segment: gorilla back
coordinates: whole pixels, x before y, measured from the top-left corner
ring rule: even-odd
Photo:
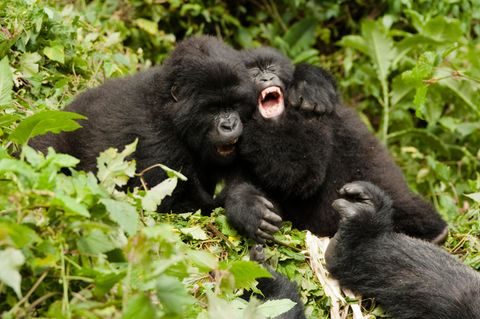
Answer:
[[[138,170],[142,170],[160,162],[183,173],[189,180],[184,183],[179,183],[172,196],[165,199],[160,207],[161,211],[183,211],[201,208],[208,210],[215,206],[212,196],[216,182],[225,168],[236,157],[236,143],[243,130],[242,122],[248,118],[255,108],[254,92],[246,70],[240,62],[236,51],[213,37],[204,36],[186,40],[180,43],[163,65],[132,76],[108,81],[100,87],[88,90],[76,98],[66,109],[87,116],[87,120],[80,121],[83,128],[76,131],[56,135],[48,134],[35,139],[31,142],[32,146],[44,152],[49,145],[59,152],[68,153],[80,159],[79,169],[96,171],[96,158],[100,152],[110,147],[120,148],[138,138],[138,147],[132,158],[136,160]],[[144,177],[149,186],[154,186],[167,176],[159,168],[147,172]],[[138,185],[138,181],[133,181],[131,185]]]

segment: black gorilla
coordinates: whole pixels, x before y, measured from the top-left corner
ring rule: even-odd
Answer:
[[[439,242],[446,238],[447,230],[446,224],[432,206],[409,190],[400,169],[396,166],[386,149],[365,126],[354,111],[340,104],[333,78],[325,70],[307,65],[299,65],[293,70],[289,60],[271,49],[259,49],[245,52],[243,59],[256,85],[258,94],[258,110],[245,126],[240,147],[242,162],[238,171],[227,183],[225,208],[227,216],[234,227],[260,243],[272,238],[271,234],[277,231],[282,220],[290,220],[296,228],[309,230],[320,236],[333,236],[337,229],[340,216],[330,205],[338,197],[337,190],[346,183],[356,180],[372,181],[386,191],[393,200],[395,230],[417,237]],[[289,103],[286,108],[284,100]]]
[[[264,297],[269,300],[289,299],[297,303],[295,306],[287,312],[275,318],[278,319],[305,319],[303,304],[299,296],[297,285],[285,276],[275,271],[269,266],[265,264],[265,254],[262,245],[254,245],[250,251],[250,260],[255,261],[265,266],[271,274],[273,278],[258,278],[257,288],[261,291]]]
[[[394,232],[395,226],[394,222],[395,212],[390,198],[382,190],[368,182],[354,182],[344,186],[339,192],[344,198],[336,200],[333,205],[342,217],[339,230],[329,244],[326,254],[327,267],[331,274],[340,281],[341,285],[368,298],[374,297],[388,314],[397,319],[480,319],[480,274],[461,263],[455,258],[431,243]]]
[[[255,111],[255,93],[246,69],[241,62],[238,52],[213,37],[204,36],[185,40],[180,43],[161,67],[156,67],[129,77],[109,81],[97,88],[88,90],[76,98],[66,109],[87,116],[88,120],[81,121],[82,128],[73,132],[45,135],[33,140],[30,145],[42,151],[51,146],[58,151],[70,154],[80,159],[79,169],[96,171],[96,158],[100,152],[110,147],[120,148],[138,138],[138,146],[133,156],[140,171],[160,162],[187,175],[188,181],[179,183],[171,197],[166,197],[159,211],[182,211],[202,208],[208,210],[217,206],[212,197],[216,182],[236,156],[236,143],[242,132],[243,122]],[[146,172],[145,179],[149,186],[155,186],[167,176],[160,168]]]

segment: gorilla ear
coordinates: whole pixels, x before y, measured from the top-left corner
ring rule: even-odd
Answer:
[[[178,94],[177,90],[178,90],[177,86],[174,84],[173,86],[172,84],[171,91],[171,95],[175,102],[178,102]]]

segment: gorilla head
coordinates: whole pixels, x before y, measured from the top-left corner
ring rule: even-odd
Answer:
[[[214,37],[203,36],[188,39],[179,44],[168,60],[163,64],[163,72],[166,76],[166,85],[171,86],[163,91],[170,93],[170,102],[168,108],[168,115],[172,121],[177,133],[194,155],[200,155],[202,161],[212,161],[219,164],[230,163],[236,154],[236,144],[243,131],[243,124],[254,111],[255,101],[254,88],[237,51],[228,46]]]

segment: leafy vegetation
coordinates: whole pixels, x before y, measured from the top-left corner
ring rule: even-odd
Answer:
[[[244,289],[255,289],[255,278],[268,275],[263,268],[246,260],[249,243],[230,228],[221,208],[208,218],[199,214],[161,215],[154,213],[158,203],[185,177],[169,170],[167,180],[150,190],[139,189],[126,193],[115,189],[135,174],[135,163],[124,160],[135,148],[134,143],[119,151],[107,150],[99,156],[97,175],[74,170],[77,159],[51,150],[45,157],[25,145],[29,139],[40,134],[76,129],[78,115],[57,111],[82,90],[98,85],[108,78],[125,75],[161,62],[179,40],[186,36],[201,33],[217,34],[237,48],[267,45],[276,47],[296,61],[322,65],[336,74],[345,103],[357,109],[366,123],[388,146],[402,168],[411,187],[432,201],[452,227],[446,248],[473,268],[480,270],[480,95],[480,42],[480,0],[433,1],[330,1],[188,1],[84,1],[12,0],[0,2],[0,309],[4,318],[40,317],[67,318],[257,318],[276,315],[291,306],[287,300],[264,304],[254,300],[247,302],[239,298]],[[299,283],[309,318],[328,318],[329,303],[302,254],[287,247],[271,245],[267,252],[270,262],[280,271]],[[293,229],[287,224],[277,239],[303,250],[305,234]],[[381,311],[373,307],[364,311],[375,317],[383,317]]]

